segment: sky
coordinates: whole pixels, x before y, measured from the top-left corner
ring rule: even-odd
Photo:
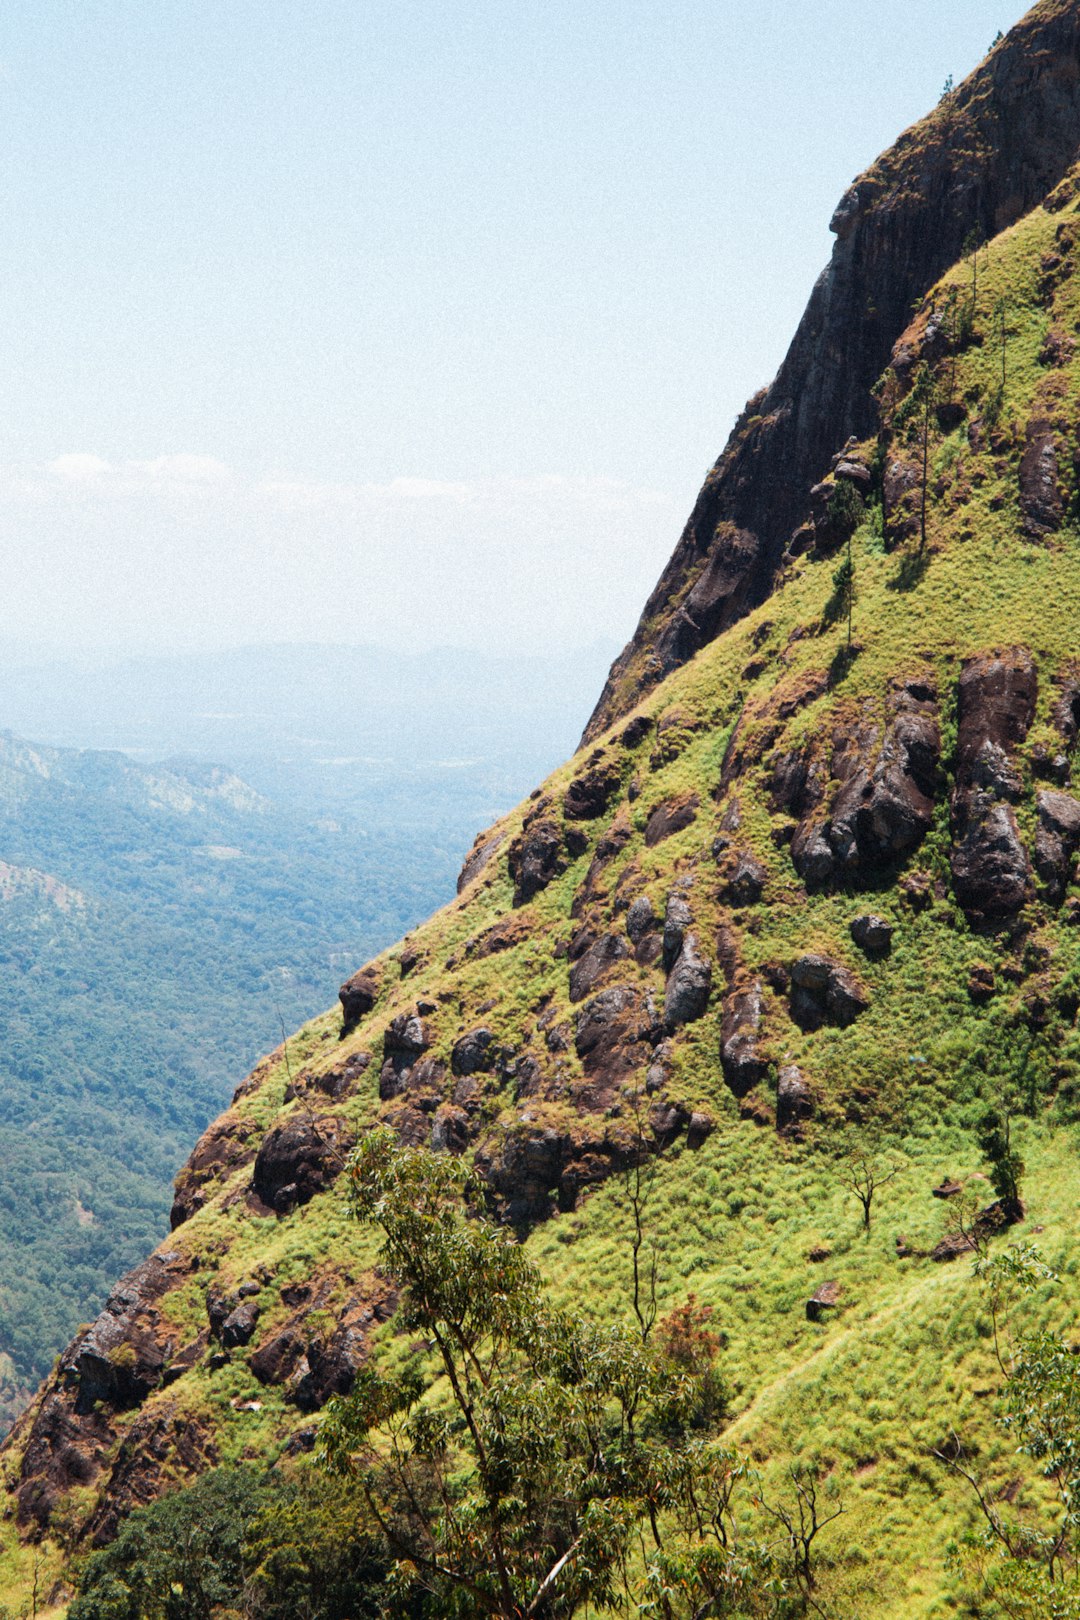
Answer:
[[[774,374],[831,245],[827,220],[851,178],[936,101],[948,74],[960,80],[1024,9],[1014,0],[594,0],[43,0],[0,16],[0,140],[5,151],[0,292],[6,381],[0,461],[1,645],[86,652],[193,650],[262,641],[369,642],[530,652],[626,639],[743,401]]]

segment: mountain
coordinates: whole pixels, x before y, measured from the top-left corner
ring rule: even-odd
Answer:
[[[1080,137],[1076,80],[1080,58],[1080,17],[1070,0],[1046,0],[1031,10],[973,74],[851,184],[830,220],[837,241],[775,381],[748,402],[721,456],[710,471],[675,551],[643,610],[636,633],[614,664],[584,737],[594,739],[645,692],[770,594],[790,547],[802,548],[815,510],[813,492],[828,471],[831,456],[852,434],[861,439],[877,430],[873,390],[916,302],[959,257],[968,241],[994,238],[1049,194],[1072,165]]]
[[[997,1423],[1002,1319],[972,1273],[971,1255],[1036,1243],[1047,1267],[1016,1306],[1024,1324],[1062,1332],[1075,1321],[1080,974],[1080,782],[1075,781],[1080,715],[1080,465],[1075,428],[1080,400],[1080,4],[1043,0],[965,83],[877,163],[841,210],[841,243],[777,383],[750,408],[713,481],[715,497],[662,587],[578,754],[475,842],[451,903],[346,980],[337,1009],[312,1020],[254,1069],[178,1175],[171,1237],[116,1286],[103,1313],[71,1342],[5,1446],[9,1591],[25,1595],[32,1568],[60,1599],[90,1549],[110,1542],[129,1511],[216,1464],[256,1459],[299,1470],[329,1398],[382,1366],[426,1365],[427,1339],[395,1324],[392,1281],[343,1201],[349,1147],[380,1121],[402,1142],[470,1160],[490,1213],[517,1232],[556,1300],[580,1320],[629,1318],[636,1210],[656,1251],[659,1309],[711,1309],[732,1394],[725,1439],[750,1460],[759,1502],[810,1478],[843,1507],[818,1586],[796,1587],[822,1613],[889,1617],[999,1613],[980,1586],[978,1500],[1036,1523],[1047,1485]]]

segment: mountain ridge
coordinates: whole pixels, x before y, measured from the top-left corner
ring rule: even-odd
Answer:
[[[909,320],[912,305],[955,262],[972,231],[985,240],[997,235],[1049,193],[1073,163],[1080,140],[1080,21],[1070,0],[1041,0],[991,51],[987,59],[852,183],[837,206],[830,227],[838,238],[775,380],[749,401],[706,480],[674,552],[645,606],[636,633],[616,660],[581,741],[592,741],[643,693],[766,597],[792,539],[812,513],[812,489],[827,475],[831,456],[853,435],[861,440],[876,426],[871,391]]]

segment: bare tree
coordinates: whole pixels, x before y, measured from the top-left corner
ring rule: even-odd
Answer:
[[[875,1194],[898,1174],[901,1166],[893,1162],[878,1161],[866,1150],[855,1148],[850,1151],[844,1163],[843,1176],[844,1185],[858,1198],[862,1208],[864,1232],[869,1235],[871,1228],[871,1211]]]
[[[822,1513],[823,1504],[819,1505],[819,1477],[816,1469],[795,1466],[788,1473],[795,1491],[792,1502],[771,1503],[762,1498],[758,1499],[762,1510],[780,1526],[789,1547],[796,1580],[807,1602],[816,1609],[813,1593],[817,1583],[813,1563],[813,1544],[821,1531],[844,1512],[843,1503],[838,1501],[832,1512]]]
[[[650,1199],[655,1173],[655,1163],[651,1143],[644,1128],[642,1092],[632,1089],[625,1094],[634,1119],[636,1139],[633,1161],[623,1174],[623,1189],[630,1211],[633,1229],[631,1241],[632,1283],[631,1305],[641,1333],[642,1342],[647,1343],[657,1318],[658,1253],[654,1243],[646,1247],[646,1211]]]

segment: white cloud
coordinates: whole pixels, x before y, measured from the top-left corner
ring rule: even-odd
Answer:
[[[125,466],[133,473],[144,473],[151,481],[209,484],[221,484],[231,477],[230,470],[225,463],[215,457],[193,454],[166,454],[150,460],[129,462]]]
[[[70,483],[81,484],[98,482],[111,471],[110,463],[96,455],[85,453],[69,453],[58,457],[48,463],[45,470],[59,478]]]

